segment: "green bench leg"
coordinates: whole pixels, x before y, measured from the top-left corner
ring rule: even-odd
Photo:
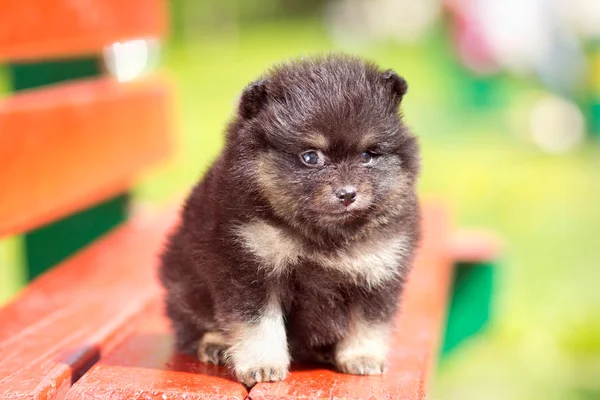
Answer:
[[[30,280],[34,278],[101,236],[122,222],[126,221],[129,195],[121,195],[102,203],[30,232],[25,237],[25,247],[28,270],[28,279]]]
[[[592,43],[589,56],[590,58],[590,84],[589,86],[590,90],[589,97],[590,102],[589,107],[589,129],[592,136],[597,139],[600,139],[600,38]]]
[[[101,236],[117,225],[126,220],[129,195],[123,194],[92,207],[27,233],[24,238],[27,269],[26,277],[30,280],[34,278]],[[101,60],[97,57],[85,57],[76,59],[49,61],[32,63],[10,64],[8,68],[11,78],[12,90],[17,91],[34,88],[51,84],[102,75]]]
[[[460,344],[484,329],[490,318],[494,278],[497,268],[494,262],[484,263],[459,263],[455,266],[453,284],[445,334],[442,349],[442,357],[447,355]]]

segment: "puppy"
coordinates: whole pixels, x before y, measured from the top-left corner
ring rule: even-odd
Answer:
[[[407,90],[407,82],[391,70],[383,71],[373,64],[344,54],[298,59],[276,67],[244,89],[235,118],[228,127],[225,148],[199,184],[194,187],[183,208],[180,226],[170,236],[161,260],[160,277],[166,291],[166,311],[174,327],[177,351],[196,353],[203,362],[229,365],[238,380],[249,387],[259,382],[285,379],[291,359],[330,361],[342,372],[361,375],[380,374],[384,371],[390,336],[404,281],[419,237],[419,213],[415,189],[419,166],[418,143],[402,121],[398,108]]]

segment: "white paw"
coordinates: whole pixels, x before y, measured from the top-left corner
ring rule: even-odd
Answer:
[[[337,361],[337,366],[340,371],[348,374],[359,375],[381,375],[385,370],[385,362],[386,361],[369,356],[359,356],[351,358]]]
[[[242,370],[236,372],[237,379],[247,387],[251,387],[260,382],[270,382],[281,381],[286,377],[288,370],[287,366],[284,367],[280,366],[263,366],[261,367],[253,367]]]
[[[278,300],[273,298],[263,314],[257,320],[250,323],[237,323],[230,328],[231,336],[231,346],[227,352],[226,357],[235,374],[239,381],[250,387],[259,382],[268,382],[284,380],[290,364],[290,358],[281,308]]]

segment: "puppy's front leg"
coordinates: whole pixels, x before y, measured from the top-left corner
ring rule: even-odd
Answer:
[[[351,310],[347,336],[342,339],[336,346],[335,351],[335,363],[339,370],[345,373],[359,375],[373,375],[382,374],[385,369],[390,337],[393,326],[391,321],[386,321],[380,322],[368,320],[361,309],[357,307]]]
[[[231,345],[227,352],[227,357],[239,381],[248,387],[252,387],[259,382],[278,381],[284,379],[287,374],[290,362],[290,358],[281,306],[277,295],[271,295],[266,305],[258,317],[250,321],[234,323],[230,331]]]

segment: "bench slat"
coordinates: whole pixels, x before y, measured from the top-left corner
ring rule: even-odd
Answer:
[[[165,156],[169,149],[169,86],[160,80],[152,80],[137,84],[121,84],[109,79],[98,79],[25,92],[0,102],[0,187],[7,188],[0,197],[0,236],[19,233],[47,223],[118,194],[127,189],[139,172]]]
[[[500,255],[502,248],[501,239],[494,234],[487,230],[479,229],[469,229],[463,228],[455,232],[451,235],[450,246],[452,257],[456,262],[479,263],[497,260]]]
[[[395,398],[422,399],[430,371],[437,354],[438,340],[441,334],[452,262],[445,251],[446,229],[444,211],[429,205],[425,224],[426,237],[415,268],[407,288],[404,306],[399,321],[400,330],[394,339],[390,370],[382,377],[359,377],[341,374],[318,367],[296,366],[286,381],[272,384],[258,384],[250,393],[252,399],[267,398]],[[244,398],[246,392],[241,384],[231,381],[225,369],[206,365],[189,356],[171,354],[172,338],[168,322],[161,314],[159,307],[147,312],[144,326],[130,336],[112,352],[107,355],[73,386],[66,397],[70,400],[89,398],[108,399],[148,398],[153,399],[216,398]]]
[[[68,392],[67,400],[92,399],[109,399],[113,400],[138,398],[163,400],[171,399],[246,399],[247,389],[238,382],[233,381],[225,367],[212,366],[200,362],[193,356],[173,353],[173,338],[168,320],[163,315],[161,299],[157,299],[156,303],[141,318],[144,322],[136,331],[106,356],[77,382]]]
[[[47,0],[30,0],[26,1],[0,0],[0,60],[20,60],[61,57],[97,53],[107,44],[132,38],[151,37],[161,37],[165,34],[167,17],[165,0],[89,0],[85,1]]]
[[[174,218],[173,214],[166,214],[158,218],[150,219],[138,217],[42,276],[29,285],[16,300],[0,310],[0,399],[19,399],[23,398],[44,399],[63,398],[71,384],[98,359],[126,336],[136,324],[136,318],[159,292],[155,277],[156,254],[162,243],[166,229],[171,225]]]
[[[445,213],[439,206],[432,205],[426,208],[424,218],[424,238],[414,267],[406,285],[402,309],[397,322],[397,331],[393,339],[387,372],[380,376],[354,376],[342,374],[326,369],[315,369],[299,368],[293,371],[286,381],[274,384],[259,384],[251,390],[250,395],[253,400],[264,399],[295,399],[299,398],[324,399],[378,399],[389,398],[410,400],[425,398],[429,376],[438,353],[439,343],[442,336],[452,264],[444,245],[447,240],[447,225]]]

